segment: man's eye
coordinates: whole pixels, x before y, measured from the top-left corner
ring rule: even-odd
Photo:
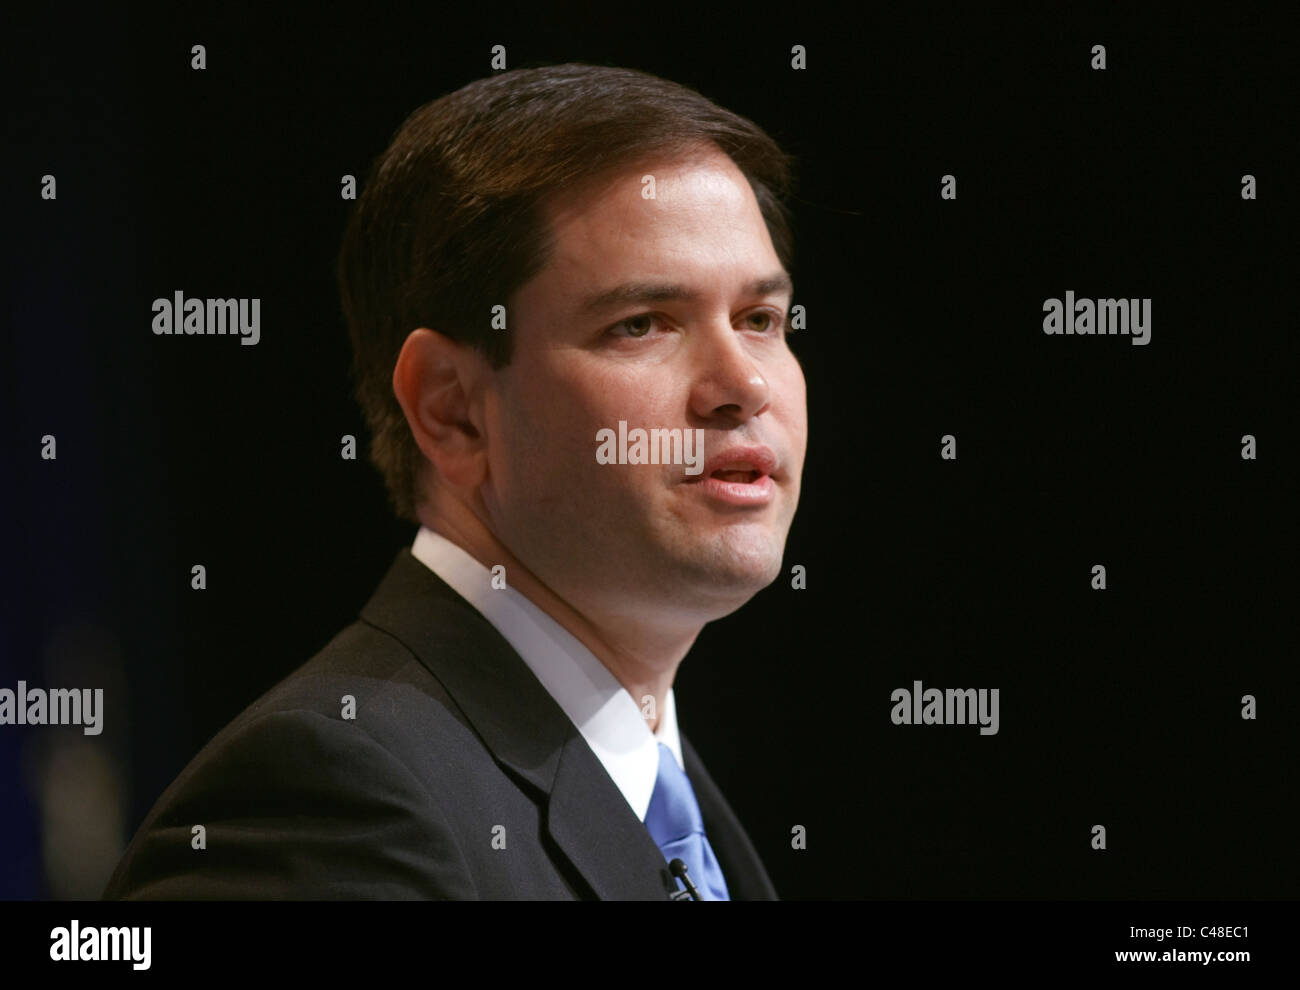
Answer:
[[[651,330],[655,320],[654,316],[649,313],[643,313],[620,321],[613,326],[610,331],[615,336],[621,336],[637,338],[645,337]],[[626,329],[625,333],[617,332]]]
[[[763,310],[752,313],[745,317],[745,321],[759,320],[764,321],[761,325],[755,326],[751,324],[750,328],[762,332],[774,331],[780,328],[784,322],[784,318],[776,315],[772,312]]]
[[[643,338],[649,335],[659,318],[652,313],[643,313],[621,320],[610,328],[610,335],[618,337]],[[767,310],[761,310],[747,315],[742,319],[747,323],[747,328],[762,333],[772,332],[780,329],[784,323],[784,317]]]

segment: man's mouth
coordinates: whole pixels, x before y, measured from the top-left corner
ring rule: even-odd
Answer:
[[[703,473],[689,480],[714,479],[725,483],[752,484],[765,476],[771,476],[778,468],[778,461],[773,451],[765,445],[733,445],[717,451],[703,464]]]
[[[728,482],[743,483],[747,484],[752,483],[760,477],[762,473],[755,469],[720,469],[712,472],[709,477]]]
[[[757,508],[770,504],[777,495],[777,485],[773,473],[779,470],[779,462],[770,448],[762,445],[753,445],[718,451],[705,465],[703,473],[686,479],[694,489],[716,504],[726,504],[743,508]]]

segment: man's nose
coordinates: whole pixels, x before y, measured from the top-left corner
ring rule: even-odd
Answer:
[[[742,335],[726,322],[710,328],[697,339],[695,386],[692,393],[692,409],[700,417],[710,419],[723,415],[729,415],[742,422],[764,410],[770,402],[770,386],[758,363],[746,348]]]

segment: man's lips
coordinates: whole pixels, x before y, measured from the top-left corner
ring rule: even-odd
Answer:
[[[774,476],[778,466],[777,458],[770,448],[760,445],[728,447],[711,455],[705,463],[700,475],[686,477],[686,481],[692,482],[714,477],[727,482],[743,483],[753,483],[763,476]]]
[[[778,462],[772,450],[764,446],[728,447],[714,454],[706,461],[700,474],[686,477],[685,482],[715,500],[738,506],[760,506],[768,504],[775,495],[774,472],[778,471]]]

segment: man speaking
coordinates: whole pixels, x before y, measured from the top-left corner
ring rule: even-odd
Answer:
[[[371,459],[383,476],[398,515],[421,526],[352,625],[213,738],[151,810],[106,889],[109,898],[775,899],[776,893],[748,837],[677,724],[672,681],[704,624],[733,612],[776,578],[798,497],[806,440],[805,381],[785,336],[791,297],[787,158],[762,130],[688,89],[633,70],[566,65],[512,71],[475,82],[414,112],[373,167],[346,234],[338,268],[359,400],[372,432]]]

